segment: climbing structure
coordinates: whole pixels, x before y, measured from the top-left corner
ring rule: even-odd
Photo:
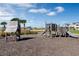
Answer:
[[[42,33],[44,34],[51,37],[62,36],[66,36],[67,34],[67,28],[65,27],[61,27],[58,25],[54,23],[48,23],[50,24],[46,24],[45,29],[46,30]]]

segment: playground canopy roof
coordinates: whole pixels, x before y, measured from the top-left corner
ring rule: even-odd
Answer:
[[[5,32],[16,32],[18,27],[18,22],[16,21],[11,21],[6,25],[6,29]]]

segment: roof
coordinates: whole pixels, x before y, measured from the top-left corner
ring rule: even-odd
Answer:
[[[11,21],[6,25],[6,29],[5,32],[16,32],[16,31],[18,27],[18,22],[16,21]]]

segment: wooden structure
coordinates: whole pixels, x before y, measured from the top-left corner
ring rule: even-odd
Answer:
[[[54,23],[48,23],[50,24],[46,24],[45,30],[46,31],[42,33],[45,34],[48,36],[52,37],[55,36],[53,37],[60,36],[66,36],[67,32],[67,31],[66,27],[61,27],[58,25]]]
[[[17,21],[10,21],[6,26],[6,30],[4,31],[5,33],[5,39],[6,41],[11,40],[19,40],[20,38],[20,31],[21,33],[20,28],[20,23]],[[9,32],[10,35],[8,35]]]

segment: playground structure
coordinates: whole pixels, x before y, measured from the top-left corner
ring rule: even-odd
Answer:
[[[6,26],[6,30],[4,31],[5,33],[5,40],[8,41],[10,39],[15,40],[19,40],[20,39],[20,35],[21,31],[20,24],[18,21],[10,21]],[[7,34],[10,33],[10,35]]]
[[[46,36],[53,37],[57,37],[62,36],[67,37],[68,35],[67,30],[68,32],[68,28],[66,27],[61,27],[58,25],[54,23],[48,23],[50,24],[46,24],[45,29],[46,30],[42,33],[46,35]]]
[[[65,26],[61,26],[54,23],[48,23],[50,24],[46,24],[45,29],[45,30],[42,34],[47,36],[50,37],[66,37],[79,38],[79,35],[74,33],[72,33],[68,30],[71,28]]]

